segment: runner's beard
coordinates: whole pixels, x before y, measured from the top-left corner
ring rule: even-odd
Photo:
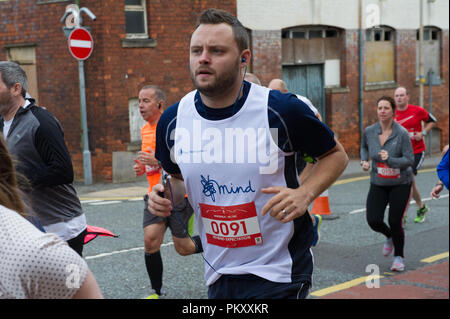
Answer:
[[[190,68],[190,73],[191,79],[194,85],[199,92],[208,97],[213,97],[219,95],[233,87],[239,72],[239,59],[237,59],[234,65],[226,71],[220,75],[216,73],[215,80],[211,83],[205,85],[201,85],[196,79],[195,74]]]

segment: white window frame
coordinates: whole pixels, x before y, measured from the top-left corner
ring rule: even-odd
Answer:
[[[318,38],[327,38],[326,33],[328,31],[334,31],[336,32],[336,36],[332,36],[337,38],[340,37],[340,33],[339,29],[332,27],[322,26],[318,27],[312,26],[304,26],[306,27],[301,27],[293,28],[287,31],[288,38],[293,39],[293,33],[296,32],[304,32],[305,34],[304,40],[305,39],[310,39],[309,35],[310,31],[320,31],[322,35]]]
[[[395,30],[393,28],[380,26],[381,27],[375,27],[366,29],[366,42],[391,42],[395,43],[394,38],[395,33],[394,35]],[[375,33],[378,32],[382,35],[380,40],[375,40]],[[390,33],[390,39],[388,40],[385,39],[385,35],[386,31]]]
[[[144,19],[144,33],[126,33],[126,38],[131,39],[141,39],[148,38],[147,14],[146,5],[146,0],[141,0],[141,5],[125,5],[125,11],[140,11],[144,13],[143,15]]]

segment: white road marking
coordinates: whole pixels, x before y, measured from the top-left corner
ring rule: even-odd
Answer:
[[[123,250],[114,251],[107,253],[103,253],[96,255],[84,257],[84,258],[88,260],[91,259],[95,259],[109,256],[118,254],[130,252],[135,251],[144,250],[144,247],[134,247],[136,248],[132,248]],[[173,242],[169,242],[161,245],[161,247],[164,247],[173,245]]]
[[[446,195],[441,195],[438,199],[426,198],[422,199],[422,202],[433,200],[437,200],[450,197],[449,196],[449,194],[444,194]],[[366,208],[364,208],[355,210],[349,212],[349,214],[355,214],[363,212],[367,211],[366,210]],[[410,204],[414,204],[415,202],[416,201],[412,200],[411,199]]]
[[[80,201],[81,204],[85,204],[99,202],[103,201],[104,200],[100,200],[96,199],[97,200],[80,200]]]
[[[121,203],[121,201],[103,201],[99,202],[94,202],[88,204],[90,205],[108,205],[110,204]]]

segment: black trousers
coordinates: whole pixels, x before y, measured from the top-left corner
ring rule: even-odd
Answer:
[[[394,255],[404,257],[403,253],[404,243],[404,231],[402,225],[402,219],[407,210],[411,194],[411,184],[406,184],[391,186],[380,186],[371,184],[366,203],[366,216],[368,224],[374,231],[382,233],[388,238],[392,238],[394,247]],[[384,223],[384,219],[385,209],[389,203],[389,215],[388,220],[389,226]]]
[[[67,241],[68,245],[74,250],[81,256],[82,256],[82,253],[84,245],[84,239],[87,233],[87,229],[86,229],[82,231],[78,236]]]
[[[221,276],[218,280],[208,287],[208,298],[211,299],[305,299],[308,295],[311,284],[307,281],[303,282],[289,283],[279,283],[270,281],[252,274],[236,275],[230,275],[226,274]]]

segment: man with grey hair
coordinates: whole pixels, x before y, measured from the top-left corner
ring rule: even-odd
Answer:
[[[36,105],[33,99],[25,99],[28,84],[25,72],[16,62],[0,61],[0,128],[6,141],[9,151],[17,162],[16,170],[27,178],[31,185],[30,200],[32,208],[46,232],[55,233],[80,255],[82,254],[87,225],[85,216],[82,210],[80,202],[73,186],[74,174],[70,155],[65,143],[63,130],[57,119],[45,109]]]
[[[158,299],[165,294],[162,288],[163,268],[163,264],[160,249],[167,226],[171,229],[175,249],[181,255],[185,255],[187,251],[195,249],[195,243],[189,238],[188,221],[193,221],[192,217],[193,211],[186,197],[181,204],[174,208],[174,214],[166,218],[162,218],[152,214],[147,210],[148,200],[147,193],[144,197],[143,225],[144,231],[145,261],[146,269],[154,292],[145,299]],[[135,164],[133,168],[136,176],[146,175],[149,185],[149,189],[148,193],[150,193],[153,186],[159,183],[161,178],[161,167],[158,161],[155,157],[156,139],[156,129],[158,121],[164,109],[166,100],[164,92],[157,85],[146,85],[139,90],[139,110],[142,117],[147,123],[141,128],[141,137],[142,143],[141,150],[135,160]]]

